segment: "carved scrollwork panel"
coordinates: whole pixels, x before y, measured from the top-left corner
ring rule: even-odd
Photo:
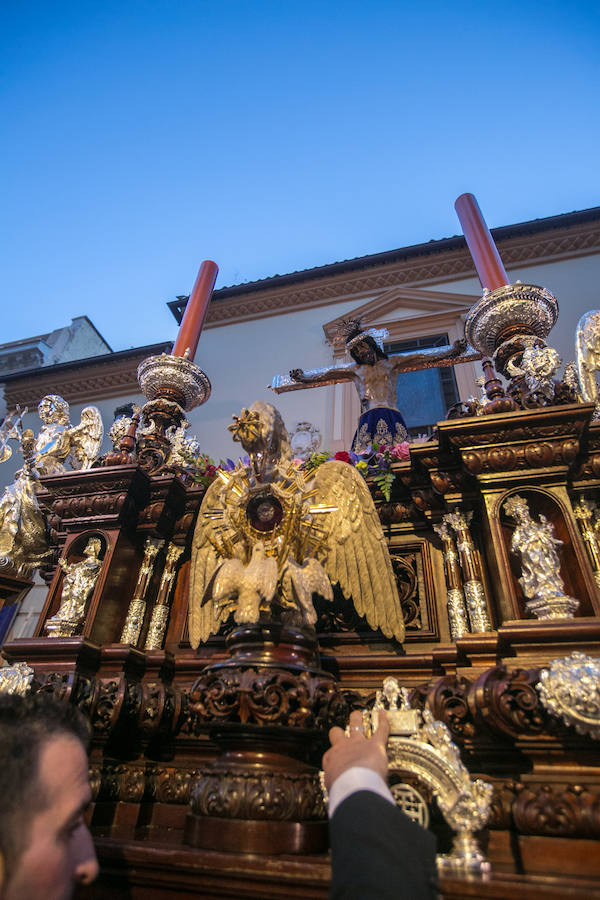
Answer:
[[[189,706],[189,722],[185,728],[196,734],[203,725],[228,722],[245,724],[274,725],[302,728],[319,728],[327,726],[335,710],[344,701],[337,692],[333,680],[325,676],[312,675],[306,671],[298,673],[281,669],[270,669],[231,667],[206,671],[195,683],[190,693]]]
[[[148,775],[148,792],[154,801],[163,803],[187,805],[190,801],[193,789],[201,774],[200,770],[191,769],[191,770],[167,766],[152,767]]]
[[[513,826],[512,811],[512,807],[516,793],[516,787],[514,782],[511,781],[506,783],[497,783],[493,784],[494,791],[492,797],[490,812],[490,816],[488,823],[488,828],[502,830],[511,828]]]
[[[287,821],[321,820],[326,816],[322,791],[317,774],[289,775],[279,772],[244,773],[220,770],[204,770],[193,791],[192,800],[192,811],[197,815],[239,819]]]
[[[39,684],[38,690],[46,693],[50,693],[54,695],[56,699],[63,701],[70,701],[74,682],[76,677],[74,673],[48,672],[50,673],[41,673],[36,677]]]
[[[525,669],[507,670],[505,666],[496,666],[482,674],[469,694],[469,705],[476,725],[485,725],[493,731],[502,735],[517,738],[524,735],[540,734],[544,732],[551,733],[555,730],[554,724],[541,705],[535,686],[539,678],[539,669],[523,670]]]
[[[97,691],[93,708],[91,712],[91,723],[95,732],[108,735],[115,727],[122,709],[126,691],[126,684],[124,679],[110,679],[97,679]]]
[[[125,802],[138,803],[142,801],[146,788],[146,782],[144,766],[109,761],[104,763],[102,770],[100,790],[98,799],[119,802]]]
[[[472,714],[468,702],[468,696],[472,683],[465,677],[452,675],[448,675],[437,680],[427,694],[427,705],[435,719],[444,723],[452,735],[453,739],[462,742],[466,738],[471,738],[475,732],[475,727]]]
[[[557,790],[548,785],[531,787],[518,784],[516,797],[512,810],[515,825],[521,833],[552,836],[600,839],[600,796],[577,785]]]

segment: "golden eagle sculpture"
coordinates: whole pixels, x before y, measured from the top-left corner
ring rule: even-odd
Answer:
[[[194,648],[216,633],[232,612],[237,623],[279,618],[287,624],[313,626],[317,618],[312,601],[313,593],[332,601],[332,584],[338,583],[345,597],[352,598],[356,611],[375,629],[379,628],[388,637],[403,641],[404,625],[396,583],[383,531],[369,489],[360,474],[347,462],[328,461],[307,477],[293,462],[288,436],[281,415],[271,404],[257,403],[234,418],[233,436],[249,454],[249,465],[239,464],[232,472],[222,471],[208,489],[201,506],[192,544],[189,620],[190,643]]]

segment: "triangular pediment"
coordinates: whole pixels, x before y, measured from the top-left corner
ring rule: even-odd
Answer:
[[[388,327],[392,324],[408,333],[421,332],[430,328],[437,330],[451,324],[464,317],[475,303],[481,298],[477,295],[447,292],[428,289],[394,287],[357,306],[332,320],[324,323],[323,327],[327,340],[331,341],[338,326],[342,319],[350,317],[360,319],[365,327]]]

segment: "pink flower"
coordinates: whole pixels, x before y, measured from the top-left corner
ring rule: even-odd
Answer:
[[[390,447],[389,451],[391,456],[396,459],[401,460],[408,460],[410,457],[409,443],[405,441],[399,444]]]

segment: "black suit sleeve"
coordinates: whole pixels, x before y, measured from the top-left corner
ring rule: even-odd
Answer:
[[[332,859],[332,874],[330,900],[434,900],[438,897],[436,867],[436,842],[433,835],[412,821],[394,805],[375,793],[368,791],[358,791],[346,798],[335,811],[329,825]]]

